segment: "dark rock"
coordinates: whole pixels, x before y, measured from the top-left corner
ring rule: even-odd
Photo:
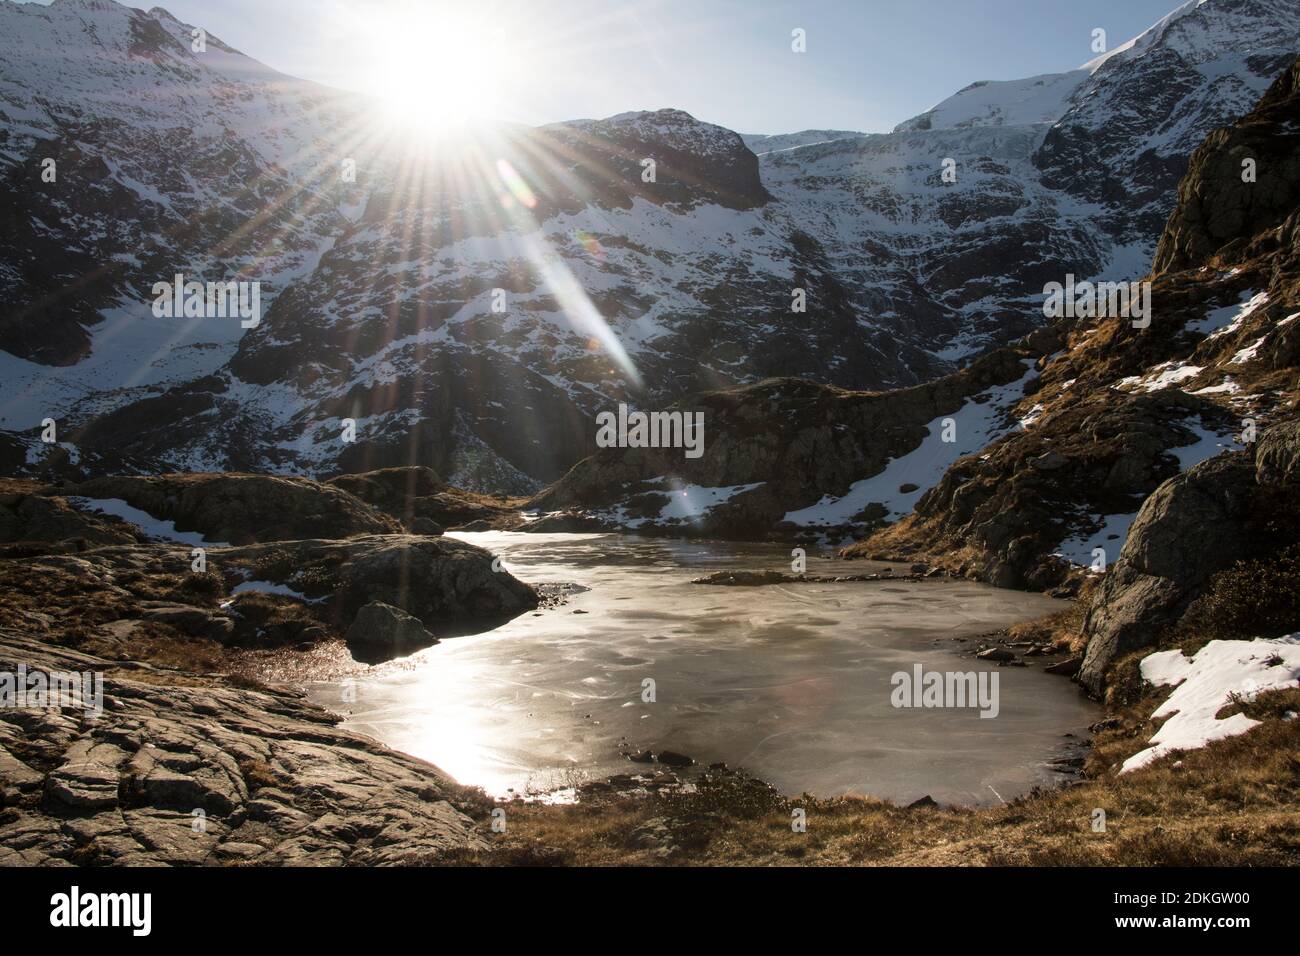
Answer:
[[[1162,627],[1172,622],[1183,611],[1209,576],[1247,554],[1252,534],[1246,520],[1255,491],[1255,468],[1244,453],[1218,455],[1161,485],[1141,507],[1118,559],[1097,589],[1085,616],[1083,630],[1088,642],[1078,681],[1093,694],[1101,693],[1107,665],[1118,656],[1151,644]]]
[[[690,757],[680,753],[672,751],[662,751],[657,754],[658,762],[669,766],[678,767],[684,767],[692,765],[696,762]]]
[[[1048,665],[1044,668],[1044,672],[1051,674],[1059,675],[1072,676],[1077,673],[1082,665],[1082,658],[1076,656]]]
[[[521,527],[520,530],[532,533],[606,533],[617,529],[600,519],[579,512],[567,511],[554,514],[545,515]]]
[[[401,608],[436,629],[459,622],[504,620],[538,606],[537,592],[505,571],[493,572],[493,555],[479,547],[452,538],[403,535],[370,535],[338,541],[313,540],[243,547],[224,552],[224,560],[264,568],[268,560],[277,559],[284,572],[260,571],[280,583],[302,586],[308,580],[314,590],[329,597],[328,609],[344,627],[366,603],[379,602]]]
[[[305,702],[301,695],[268,688],[251,690],[195,675],[184,684],[141,663],[126,671],[123,663],[52,645],[8,628],[0,628],[0,668],[8,671],[22,664],[45,671],[89,670],[103,673],[106,708],[84,732],[79,717],[54,712],[35,720],[31,712],[0,708],[0,775],[10,782],[0,818],[0,866],[51,866],[92,861],[102,865],[190,866],[250,861],[269,866],[426,864],[449,853],[482,852],[489,844],[479,826],[456,807],[467,804],[467,793],[433,766],[336,727],[338,718]],[[19,765],[8,756],[10,748],[39,757],[39,766]],[[195,810],[204,810],[202,828],[192,826]]]
[[[94,479],[69,488],[71,494],[100,499],[116,498],[153,517],[174,522],[178,530],[199,532],[210,542],[237,544],[316,538],[342,538],[360,534],[401,532],[401,524],[342,490],[304,478],[230,473],[226,474],[180,474],[145,477],[134,476]]]
[[[1272,426],[1264,431],[1259,437],[1255,458],[1257,481],[1261,484],[1299,486],[1300,482],[1300,419]]]
[[[428,632],[419,620],[399,608],[380,602],[371,602],[360,609],[346,634],[346,640],[349,645],[363,648],[395,651],[429,646],[438,642],[436,638]]]

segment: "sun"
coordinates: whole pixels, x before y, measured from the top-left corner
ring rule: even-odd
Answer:
[[[406,18],[383,33],[382,49],[377,50],[370,91],[379,98],[386,121],[414,133],[439,135],[473,123],[502,119],[507,109],[507,91],[513,79],[523,71],[521,55],[498,25],[463,14],[429,12]]]

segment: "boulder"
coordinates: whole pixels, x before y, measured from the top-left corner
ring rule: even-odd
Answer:
[[[1083,629],[1088,642],[1078,680],[1090,693],[1099,694],[1103,690],[1105,670],[1113,659],[1154,642],[1160,629],[1177,619],[1211,575],[1247,555],[1251,536],[1246,520],[1255,494],[1254,467],[1245,453],[1218,455],[1163,483],[1143,504],[1136,517],[1120,555],[1096,591],[1086,614]]]
[[[419,620],[401,609],[381,602],[371,602],[360,609],[346,634],[346,641],[351,646],[388,651],[424,647],[437,643],[437,638],[430,634]]]
[[[537,607],[538,597],[534,590],[505,571],[493,571],[493,555],[483,549],[454,539],[407,536],[377,536],[360,539],[348,551],[348,559],[336,569],[337,593],[346,614],[376,600],[400,608],[432,625],[464,618],[477,619],[507,618]]]
[[[1261,484],[1290,485],[1300,485],[1300,419],[1271,426],[1260,435],[1256,451],[1256,479]]]
[[[494,556],[486,550],[454,538],[407,535],[365,535],[341,541],[315,540],[260,544],[221,551],[221,561],[324,602],[322,609],[339,629],[347,627],[363,606],[376,602],[394,606],[418,618],[436,634],[481,630],[538,606],[537,592],[505,571],[493,571]]]
[[[659,752],[656,756],[659,763],[669,766],[676,767],[685,767],[693,765],[696,762],[690,757],[681,753],[669,750],[665,750]]]

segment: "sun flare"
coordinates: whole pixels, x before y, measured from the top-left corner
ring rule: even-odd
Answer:
[[[379,49],[375,50],[372,92],[380,99],[386,120],[415,133],[437,134],[475,122],[501,119],[507,111],[507,91],[522,72],[521,54],[501,26],[458,13],[441,13],[429,11],[403,18],[383,31]]]

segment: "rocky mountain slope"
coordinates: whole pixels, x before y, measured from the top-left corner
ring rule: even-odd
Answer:
[[[863,552],[882,547],[954,552],[970,559],[972,568],[1000,583],[1043,585],[1060,576],[1061,563],[1052,559],[1053,551],[1080,564],[1093,564],[1096,547],[1113,563],[1142,500],[1164,480],[1221,451],[1252,445],[1267,426],[1295,416],[1296,367],[1300,362],[1300,262],[1296,256],[1297,209],[1300,205],[1300,137],[1295,128],[1300,74],[1295,63],[1239,122],[1212,134],[1195,153],[1154,259],[1151,327],[1135,329],[1128,319],[1074,320],[1066,348],[1049,359],[1018,411],[1034,423],[955,465],[918,503],[915,514],[856,549]],[[1254,160],[1255,181],[1244,181],[1245,160]]]
[[[856,393],[778,382],[695,398],[713,426],[703,458],[691,462],[664,452],[606,450],[581,463],[533,502],[542,509],[577,508],[622,526],[790,538],[811,530],[836,538],[881,521],[904,518],[849,553],[927,554],[956,570],[1009,586],[1052,587],[1067,579],[1073,567],[1114,562],[1139,505],[1161,482],[1224,450],[1238,448],[1286,410],[1294,397],[1297,296],[1286,223],[1297,205],[1291,77],[1287,71],[1244,119],[1208,137],[1196,152],[1153,262],[1151,326],[1136,329],[1128,318],[1066,319],[929,386],[881,394]],[[992,377],[971,375],[995,362],[1001,371]],[[1243,160],[1253,160],[1253,181],[1243,181]],[[918,407],[917,395],[941,396]],[[870,421],[852,410],[873,408]]]
[[[0,4],[5,36],[23,40],[0,47],[0,168],[6,189],[0,351],[0,453],[16,469],[332,472],[425,464],[465,488],[519,493],[536,489],[594,450],[594,414],[621,400],[652,409],[701,391],[793,375],[845,389],[904,387],[931,380],[1040,324],[1041,285],[1068,272],[1125,279],[1142,272],[1190,150],[1213,128],[1244,112],[1280,69],[1300,36],[1300,0],[1191,2],[1134,42],[1076,71],[1010,83],[976,84],[887,135],[856,136],[836,130],[747,139],[674,110],[485,132],[475,140],[429,146],[376,127],[351,99],[273,73],[210,37],[204,54],[190,50],[190,28],[157,9],[145,14],[105,0],[58,0],[51,8]],[[209,280],[233,278],[266,282],[262,322],[245,331],[235,319],[154,320],[146,290],[178,272]],[[46,417],[59,422],[61,446],[38,442],[35,428]],[[42,158],[56,158],[58,182],[41,182]],[[792,312],[793,289],[806,290],[807,312]]]
[[[6,2],[0,5],[0,294],[0,344],[5,385],[0,425],[25,427],[46,414],[76,418],[208,373],[228,359],[242,331],[237,321],[157,320],[147,308],[153,283],[178,273],[211,279],[259,279],[266,306],[291,282],[309,273],[347,221],[321,163],[333,152],[328,140],[346,126],[348,99],[266,68],[212,37],[195,53],[192,29],[158,8],[148,13],[104,0],[58,0],[50,6]]]

